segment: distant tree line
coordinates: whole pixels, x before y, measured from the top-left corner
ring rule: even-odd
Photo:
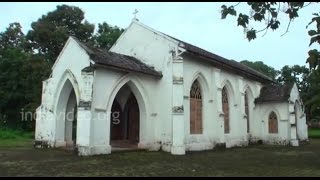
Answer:
[[[306,117],[307,115],[307,121],[320,121],[320,103],[319,99],[320,93],[320,74],[318,69],[314,70],[310,69],[306,66],[295,65],[291,66],[286,65],[279,70],[277,70],[272,67],[265,64],[261,61],[255,61],[255,62],[244,60],[239,63],[244,64],[268,76],[273,79],[276,83],[281,84],[285,84],[296,83],[298,87],[302,101],[304,102]]]

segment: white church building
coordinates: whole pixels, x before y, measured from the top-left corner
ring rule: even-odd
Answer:
[[[157,31],[137,21],[133,20],[109,51],[91,47],[79,41],[73,37],[69,38],[52,68],[52,73],[48,79],[43,82],[42,101],[37,110],[35,143],[53,147],[75,147],[79,155],[110,154],[115,148],[134,148],[155,151],[161,150],[177,155],[182,155],[189,151],[209,150],[222,145],[228,148],[236,146],[246,146],[252,143],[262,143],[298,146],[300,142],[308,139],[306,119],[303,106],[296,84],[286,85],[278,85],[270,78],[252,69],[233,60],[229,60],[200,48]]]

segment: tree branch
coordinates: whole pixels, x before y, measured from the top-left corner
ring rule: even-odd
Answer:
[[[242,2],[238,2],[235,6],[234,4],[233,7],[239,6],[238,5]]]
[[[269,24],[263,29],[255,32],[258,33],[268,29],[269,28]]]
[[[279,15],[280,7],[281,2],[279,2],[277,13],[277,17]]]
[[[269,22],[267,25],[267,28],[265,32],[262,36],[263,37],[266,35],[269,28]],[[268,23],[269,21],[271,12],[270,11],[269,9],[268,14]]]
[[[308,3],[308,4],[300,8],[303,8],[310,5],[311,4],[313,3],[311,2]]]
[[[266,35],[269,28],[269,26],[268,26],[265,32],[262,36],[263,37]]]
[[[289,32],[289,28],[292,20],[291,21],[291,18],[289,22],[285,33],[281,35],[281,37],[287,33]]]

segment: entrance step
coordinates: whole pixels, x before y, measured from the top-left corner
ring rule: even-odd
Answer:
[[[132,148],[132,147],[125,148],[123,147],[112,147],[111,150],[111,152],[122,152],[137,151],[145,151],[145,149],[140,149],[137,147]]]

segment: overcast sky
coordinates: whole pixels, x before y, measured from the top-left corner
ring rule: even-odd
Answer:
[[[162,32],[210,51],[226,58],[233,59],[239,61],[243,60],[260,61],[277,69],[281,69],[284,65],[295,65],[293,64],[305,65],[308,50],[312,48],[317,48],[316,44],[310,47],[308,47],[310,39],[307,33],[306,26],[312,18],[312,12],[319,12],[315,5],[307,6],[299,12],[300,17],[291,23],[291,27],[286,35],[280,37],[286,30],[288,21],[285,16],[279,17],[282,23],[281,28],[274,32],[270,29],[265,37],[261,37],[264,33],[258,34],[256,40],[249,42],[245,37],[242,27],[237,26],[236,17],[229,17],[225,20],[221,20],[220,9],[221,5],[226,3],[215,2],[211,3],[174,3],[170,2],[152,3],[138,3],[116,2],[90,3],[86,2],[74,3],[50,2],[32,2],[6,3],[0,2],[0,31],[4,31],[10,22],[20,22],[25,33],[30,29],[31,22],[35,21],[46,13],[55,9],[57,5],[62,4],[74,5],[80,7],[85,13],[85,18],[91,23],[97,24],[105,21],[109,24],[125,28],[129,25],[132,20],[134,9],[138,10],[137,18],[144,24]],[[249,11],[243,2],[235,9],[246,13]],[[254,24],[255,27],[259,27],[263,28],[262,25],[257,26]]]

